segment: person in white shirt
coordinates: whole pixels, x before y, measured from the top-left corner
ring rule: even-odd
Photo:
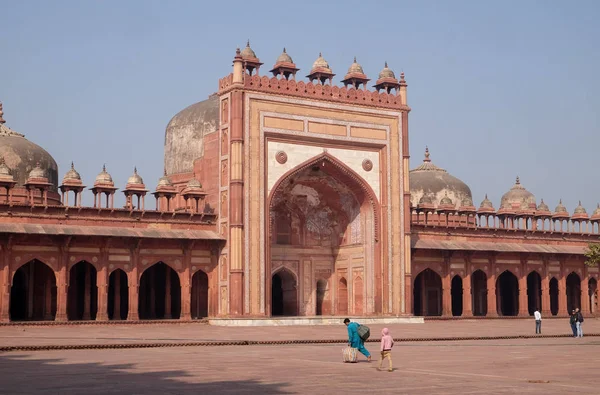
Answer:
[[[536,334],[541,334],[541,314],[537,308],[534,313],[534,315],[536,326]]]

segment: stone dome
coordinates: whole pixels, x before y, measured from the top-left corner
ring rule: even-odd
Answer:
[[[81,181],[81,177],[79,173],[75,170],[74,165],[74,164],[72,161],[70,170],[67,172],[63,178],[63,182],[69,180],[74,180]]]
[[[170,187],[173,185],[166,173],[166,169],[163,176],[163,177],[160,178],[158,183],[157,186],[158,187]]]
[[[256,54],[252,49],[250,46],[250,43],[248,39],[246,47],[241,51],[241,54],[242,58],[257,58]]]
[[[8,166],[7,166],[3,157],[0,157],[0,181],[3,181],[14,182],[14,179]]]
[[[519,177],[517,177],[515,183],[511,189],[502,196],[501,201],[501,208],[522,209],[524,206],[528,208],[536,209],[537,206],[535,196],[521,185]]]
[[[538,211],[542,211],[546,212],[550,211],[549,208],[549,206],[545,203],[543,199],[542,198],[537,208]]]
[[[186,186],[187,189],[190,190],[198,190],[202,189],[202,184],[195,178],[193,178],[189,180]]]
[[[328,62],[324,59],[321,53],[319,53],[319,57],[317,58],[313,64],[311,72],[318,68],[323,69],[328,72],[332,74],[332,71],[329,66]]]
[[[428,148],[426,148],[425,157],[422,164],[410,171],[409,176],[411,199],[412,206],[416,206],[424,195],[431,195],[432,202],[436,207],[441,203],[441,199],[447,196],[457,207],[466,197],[472,201],[472,193],[468,185],[459,179],[451,175],[445,170],[431,163],[430,156]]]
[[[46,178],[46,174],[44,170],[41,166],[39,162],[38,162],[34,168],[30,171],[28,178]]]
[[[290,55],[288,55],[285,48],[284,48],[282,53],[277,59],[276,63],[285,63],[283,62],[289,63],[293,63],[293,61]]]
[[[219,98],[215,95],[206,100],[194,104],[182,110],[172,118],[166,128],[165,134],[164,153],[164,165],[168,175],[192,172],[194,160],[203,157],[204,153],[204,136],[218,131],[219,123]]]
[[[600,216],[600,203],[599,203],[593,213],[593,216]]]
[[[35,168],[38,163],[48,179],[48,182],[52,184],[51,190],[55,191],[58,184],[58,167],[56,161],[46,150],[25,138],[24,135],[18,133],[7,127],[2,116],[2,107],[0,103],[0,157],[4,158],[5,164],[10,170],[12,176],[17,184],[22,186],[26,183],[31,171]]]
[[[137,169],[138,168],[134,167],[134,171],[133,175],[128,178],[127,184],[144,184],[142,177],[137,173]]]
[[[577,207],[575,208],[574,213],[575,214],[587,214],[587,212],[586,210],[582,205],[580,200],[579,203]]]
[[[388,65],[386,60],[385,65],[383,70],[379,73],[378,78],[379,79],[389,78],[396,79],[395,74],[392,70],[388,68]]]
[[[354,57],[354,61],[353,62],[349,68],[347,74],[356,74],[354,73],[365,74],[361,65],[357,63],[356,57]]]
[[[95,184],[113,184],[113,180],[111,176],[106,170],[105,165],[103,165],[103,169],[102,170],[97,176],[95,180]]]
[[[480,205],[480,209],[494,209],[493,204],[488,198],[488,195],[486,194],[483,201],[482,201]]]
[[[453,203],[451,199],[447,196],[447,191],[444,196],[440,201],[440,205],[453,205]]]
[[[554,211],[556,213],[564,213],[568,214],[568,212],[566,208],[562,203],[562,198],[561,200],[560,198],[559,203],[556,207]]]

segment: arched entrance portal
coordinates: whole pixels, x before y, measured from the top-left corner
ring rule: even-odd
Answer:
[[[533,315],[536,309],[542,310],[542,298],[541,281],[541,277],[538,272],[532,271],[527,277],[527,287],[528,305],[528,309],[529,315]]]
[[[552,277],[549,283],[550,303],[550,308],[551,314],[555,316],[558,314],[559,304],[559,287],[557,278]]]
[[[507,270],[502,273],[498,278],[496,286],[498,294],[498,304],[497,313],[502,316],[514,316],[518,315],[519,308],[518,299],[518,293],[519,293],[517,277],[511,272]]]
[[[273,275],[271,285],[272,283],[272,289],[271,293],[272,297],[272,303],[271,310],[273,316],[298,316],[298,306],[296,281],[293,275],[287,269],[283,269]]]
[[[175,271],[163,262],[159,262],[145,270],[141,277],[139,293],[139,315],[140,319],[176,319],[180,317],[181,297],[181,293],[179,277]]]
[[[414,315],[419,316],[442,316],[442,281],[440,276],[432,270],[428,268],[423,271],[415,278],[414,285]]]
[[[126,273],[120,269],[116,269],[111,273],[109,277],[108,300],[108,316],[110,320],[118,320],[127,319],[128,313],[128,281]]]
[[[192,319],[204,318],[208,316],[208,304],[209,286],[208,275],[204,271],[200,270],[193,275],[192,280],[191,303],[191,315]]]
[[[97,312],[97,276],[96,269],[89,262],[81,261],[70,268],[69,275],[68,299],[67,308],[67,315],[69,320],[95,320]]]
[[[462,278],[458,275],[456,275],[452,278],[451,287],[452,316],[461,316],[463,309],[463,283]]]
[[[377,245],[379,239],[378,200],[366,182],[354,172],[326,153],[300,165],[280,178],[270,191],[268,233],[269,237],[267,273],[274,273],[277,267],[284,266],[294,267],[297,274],[306,278],[321,276],[331,279],[332,292],[325,292],[325,283],[311,282],[304,284],[303,292],[296,294],[298,306],[303,308],[295,312],[302,315],[323,314],[345,315],[350,314],[368,314],[382,311],[382,289],[376,285],[374,279],[381,276],[380,252]],[[280,292],[279,279],[272,274],[266,279],[267,283],[272,282],[269,291]],[[271,294],[272,316],[282,311],[281,302],[277,301],[276,294]],[[345,284],[340,288],[340,277],[344,278]],[[311,261],[306,260],[311,257],[318,257]]]
[[[597,281],[594,277],[589,279],[588,288],[588,292],[590,311],[591,314],[596,315],[598,312],[598,290]]]
[[[572,271],[567,277],[566,281],[567,303],[567,311],[570,312],[574,309],[579,308],[581,309],[581,282],[580,278],[578,274]]]
[[[487,276],[483,271],[478,269],[473,273],[471,277],[472,283],[471,287],[472,291],[472,310],[474,316],[485,316],[487,313]]]
[[[33,260],[18,268],[14,274],[11,290],[9,314],[12,321],[33,320],[33,321],[50,320],[54,320],[56,313],[56,280],[55,275],[52,269],[42,262],[37,260]]]

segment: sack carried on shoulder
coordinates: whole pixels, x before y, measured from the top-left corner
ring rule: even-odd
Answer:
[[[364,341],[366,341],[370,336],[370,328],[364,325],[360,325],[357,331],[360,338]]]

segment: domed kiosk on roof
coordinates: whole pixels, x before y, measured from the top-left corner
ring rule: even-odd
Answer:
[[[537,206],[535,196],[521,185],[519,177],[517,175],[516,181],[512,188],[502,196],[501,201],[501,208],[510,210],[519,211],[526,208],[527,209],[536,210]]]
[[[431,162],[429,150],[426,148],[425,153],[425,157],[422,164],[410,171],[409,175],[410,179],[410,187],[411,201],[412,205],[416,207],[423,196],[427,195],[433,205],[437,208],[440,204],[443,198],[445,203],[449,202],[445,198],[449,199],[457,209],[465,199],[472,201],[472,194],[469,186],[459,179],[453,176],[443,169],[437,166]]]

